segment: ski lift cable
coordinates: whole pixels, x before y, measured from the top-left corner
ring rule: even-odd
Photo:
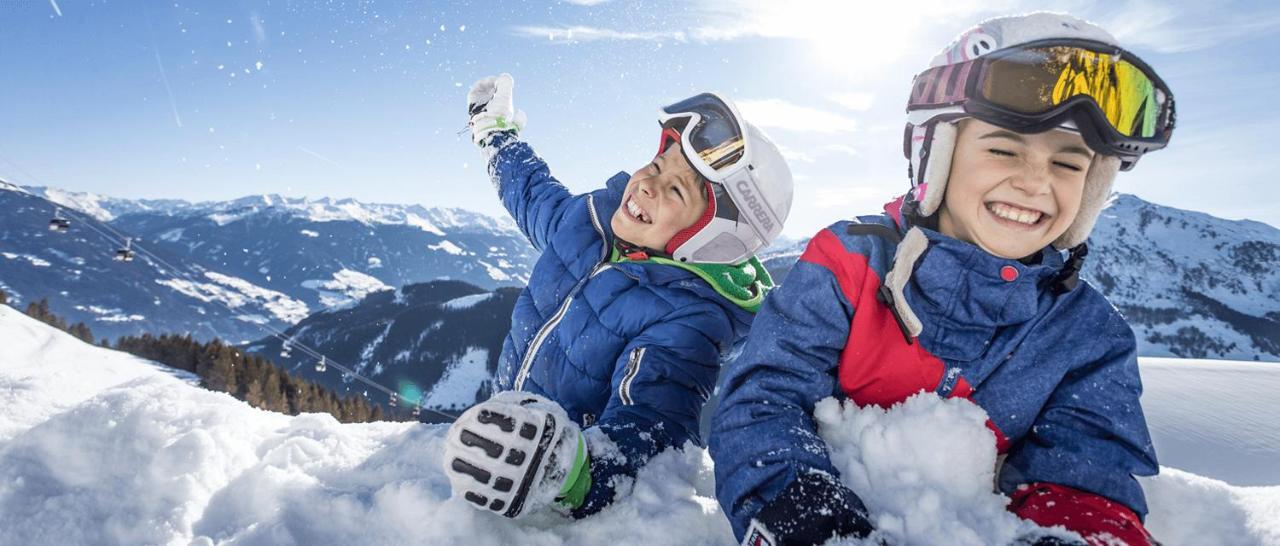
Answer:
[[[390,401],[398,398],[398,392],[378,382],[359,373],[297,339],[266,324],[254,323],[257,327],[270,335],[316,359],[323,359],[345,374],[388,396]],[[66,211],[69,216],[79,216],[77,222],[114,243],[121,239],[130,241],[132,249],[146,256],[154,262],[193,283],[200,284],[197,279],[192,278],[192,269],[182,270],[138,244],[131,244],[138,238],[127,236],[105,223],[101,226],[112,232],[114,236],[100,230],[77,210],[67,207]],[[60,205],[45,197],[33,193],[18,185],[6,182],[14,190],[50,204],[61,210]],[[415,405],[418,409],[434,413],[450,420],[456,420],[457,416],[446,412],[423,406],[421,396]],[[237,312],[224,302],[215,298],[210,300],[234,314]],[[18,167],[12,161],[5,160],[10,166]],[[29,178],[38,181],[27,172]]]

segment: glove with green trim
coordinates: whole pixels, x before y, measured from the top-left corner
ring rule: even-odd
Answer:
[[[510,74],[504,73],[498,76],[490,76],[477,81],[472,87],[467,96],[467,106],[469,118],[468,126],[471,130],[473,142],[478,145],[484,147],[488,137],[495,133],[506,131],[517,133],[525,126],[526,118],[524,112],[515,110],[513,104],[513,94],[514,80]]]
[[[444,454],[444,469],[454,493],[480,509],[491,511],[510,518],[516,518],[548,506],[557,506],[566,512],[581,505],[591,484],[588,453],[581,430],[557,403],[540,396],[508,390],[465,411],[449,429]]]

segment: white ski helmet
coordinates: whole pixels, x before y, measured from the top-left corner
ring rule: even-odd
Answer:
[[[1080,208],[1074,223],[1052,244],[1059,249],[1075,248],[1086,240],[1109,195],[1118,170],[1131,168],[1141,155],[1165,147],[1174,127],[1173,93],[1144,62],[1119,47],[1114,37],[1100,27],[1068,15],[1041,12],[990,19],[965,32],[933,58],[928,69],[916,76],[913,83],[904,138],[904,153],[909,160],[916,213],[926,218],[937,211],[944,197],[960,119],[975,118],[1021,133],[1035,133],[1061,127],[1079,132],[1096,154],[1087,172]]]
[[[673,259],[683,262],[733,264],[749,258],[779,235],[789,214],[793,195],[793,178],[788,165],[779,150],[761,130],[743,119],[732,101],[716,93],[703,93],[662,108],[658,119],[663,129],[659,154],[672,143],[679,143],[684,157],[703,179],[708,204],[702,216],[692,225],[673,236],[664,249]]]

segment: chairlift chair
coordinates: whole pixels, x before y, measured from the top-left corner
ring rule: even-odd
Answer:
[[[118,261],[131,262],[134,258],[134,253],[131,249],[131,238],[125,238],[126,245],[116,251],[115,260]]]
[[[53,218],[50,219],[48,229],[55,232],[66,232],[70,226],[70,221],[60,215],[60,208],[55,208],[55,212]]]

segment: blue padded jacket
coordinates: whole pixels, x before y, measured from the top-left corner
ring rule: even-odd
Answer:
[[[633,476],[653,454],[691,441],[700,446],[699,415],[715,384],[722,356],[747,334],[753,315],[724,297],[694,273],[670,265],[609,261],[614,239],[609,220],[619,206],[630,175],[622,171],[608,180],[606,188],[575,196],[559,183],[529,145],[506,132],[489,140],[489,172],[504,205],[528,239],[541,253],[526,288],[518,297],[496,374],[499,390],[521,390],[546,396],[560,404],[588,432],[592,485],[575,517],[592,514],[612,502],[619,476]],[[591,429],[596,426],[609,440],[603,443]]]

